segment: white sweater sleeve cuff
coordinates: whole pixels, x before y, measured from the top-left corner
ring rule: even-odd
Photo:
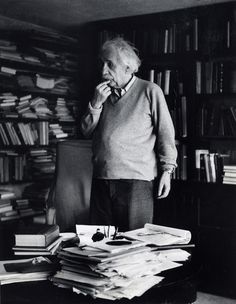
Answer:
[[[89,102],[88,107],[89,110],[91,114],[100,114],[103,108],[104,107],[98,108],[93,108],[91,104],[91,102]]]

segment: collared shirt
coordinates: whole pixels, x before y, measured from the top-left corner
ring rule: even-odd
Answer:
[[[113,90],[116,95],[120,98],[128,91],[134,82],[136,78],[135,74],[134,76],[133,74],[132,76],[128,83],[122,88],[116,89],[116,88]]]

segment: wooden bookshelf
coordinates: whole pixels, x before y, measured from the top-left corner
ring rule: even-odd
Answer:
[[[236,5],[232,2],[197,7],[187,9],[100,21],[94,24],[94,59],[101,43],[107,39],[117,36],[121,36],[130,41],[138,48],[142,63],[138,76],[156,83],[162,88],[176,129],[176,144],[178,151],[178,167],[173,177],[171,194],[168,198],[157,202],[155,221],[164,225],[176,226],[192,230],[194,238],[204,265],[201,275],[201,288],[211,292],[236,297],[235,289],[236,275],[230,265],[236,265],[230,251],[236,253],[233,243],[236,231],[235,218],[233,202],[236,194],[235,186],[222,184],[223,164],[236,164],[236,133],[235,104],[236,88]],[[210,178],[200,180],[196,166],[196,153],[199,149],[208,151],[205,161],[211,160],[211,166],[209,170],[218,170],[217,172],[209,171]],[[211,212],[219,218],[221,214],[221,209],[230,222],[226,230],[224,224],[216,221],[211,223],[210,228],[202,224],[202,219],[211,218]],[[224,250],[227,245],[227,261],[223,255],[221,262],[219,256]],[[217,276],[226,282],[221,285]],[[221,162],[221,166],[216,167],[216,161]],[[201,167],[205,175],[207,167]],[[204,208],[204,204],[208,204],[209,208]],[[211,257],[215,252],[216,258]],[[232,198],[227,194],[231,192]],[[213,177],[216,173],[218,178]]]
[[[9,217],[9,224],[7,219],[1,211],[1,202],[0,206],[0,226],[3,225],[3,231],[8,230],[9,226],[19,220],[26,220],[40,214],[45,213],[45,199],[55,171],[56,147],[57,142],[66,139],[74,139],[78,137],[77,127],[79,100],[78,81],[79,50],[77,39],[54,32],[39,30],[15,30],[13,31],[1,31],[0,48],[0,167],[0,188],[7,188],[17,192],[16,198],[12,200],[13,209],[18,211],[18,217]],[[16,199],[25,199],[30,203],[25,210],[19,210],[15,208]]]

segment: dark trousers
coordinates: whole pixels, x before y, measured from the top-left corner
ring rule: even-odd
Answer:
[[[91,224],[98,225],[113,225],[118,227],[119,231],[126,231],[144,227],[144,223],[152,223],[153,219],[154,193],[154,181],[149,181],[126,179],[113,180],[93,179],[92,185],[91,196],[90,216]]]

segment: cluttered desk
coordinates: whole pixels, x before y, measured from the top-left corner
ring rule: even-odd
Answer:
[[[22,246],[22,242],[15,244],[14,249],[16,253],[24,252],[24,259],[1,261],[0,277],[1,285],[1,304],[20,303],[55,303],[59,304],[70,303],[109,303],[118,299],[120,303],[193,303],[196,299],[196,278],[197,268],[194,261],[194,245],[189,243],[192,235],[187,231],[168,227],[146,224],[143,228],[119,234],[114,227],[102,227],[82,225],[76,226],[76,236],[59,234],[60,241],[53,247],[49,247],[49,254],[42,250],[42,246],[38,247],[39,251],[36,250],[37,246]],[[31,248],[30,254],[35,251],[35,257],[26,257],[27,248]],[[52,238],[51,242],[57,243]]]

